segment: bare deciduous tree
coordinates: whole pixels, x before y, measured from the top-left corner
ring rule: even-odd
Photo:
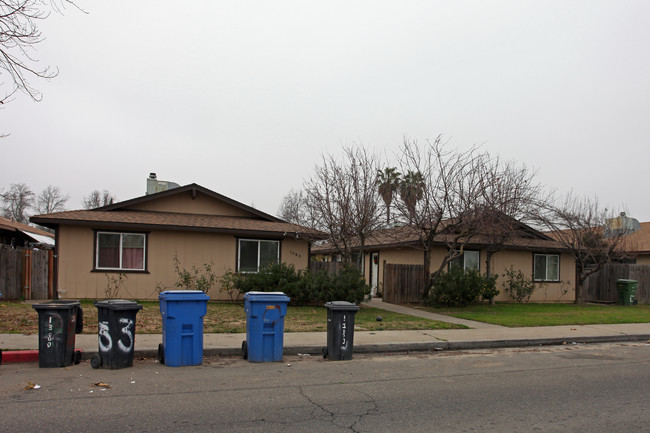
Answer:
[[[576,196],[570,192],[559,205],[550,205],[538,213],[538,221],[542,224],[551,232],[551,236],[567,249],[575,260],[577,280],[574,303],[583,303],[583,285],[588,276],[596,272],[612,260],[621,257],[624,238],[628,233],[624,230],[612,230],[608,223],[614,219],[615,214],[600,206],[597,199]]]
[[[481,177],[481,197],[477,205],[480,209],[479,231],[486,240],[486,248],[485,269],[487,277],[492,275],[492,268],[491,264],[493,255],[503,249],[508,242],[517,237],[527,235],[536,235],[526,223],[534,222],[534,216],[539,208],[547,206],[550,201],[551,192],[546,190],[536,179],[536,172],[523,165],[518,165],[513,162],[503,161],[497,157],[487,162],[484,167],[486,171]]]
[[[42,68],[37,65],[38,61],[33,57],[34,47],[44,39],[37,25],[39,21],[47,18],[51,11],[61,12],[66,4],[75,4],[68,0],[1,0],[0,5],[0,76],[2,85],[5,89],[0,99],[0,104],[5,104],[17,91],[22,91],[35,101],[39,101],[42,96],[30,83],[31,78],[51,79],[57,75],[57,71],[53,71],[47,66]]]
[[[305,201],[303,192],[291,190],[288,194],[284,196],[278,210],[278,216],[285,221],[304,226],[311,226],[307,214]]]
[[[93,190],[88,196],[84,196],[82,203],[85,209],[94,209],[99,207],[106,206],[112,204],[116,201],[116,197],[106,190],[101,191],[97,190]]]
[[[69,200],[70,196],[62,193],[59,187],[57,186],[48,185],[37,197],[37,210],[39,214],[46,214],[56,212],[64,211],[66,203]]]
[[[407,173],[402,182],[399,199],[396,203],[396,207],[405,220],[409,221],[408,225],[418,239],[418,244],[424,251],[425,288],[422,296],[427,298],[433,277],[445,268],[449,262],[463,253],[463,248],[477,232],[479,216],[476,208],[481,192],[480,180],[486,172],[484,166],[489,157],[473,148],[465,152],[449,149],[440,135],[433,141],[427,141],[421,147],[416,141],[405,138],[400,159],[400,168],[403,173]],[[444,241],[448,249],[437,270],[431,274],[432,247]]]
[[[364,256],[365,243],[369,234],[380,227],[383,218],[379,203],[379,195],[376,183],[379,162],[377,157],[360,147],[352,148],[344,148],[343,162],[330,155],[322,157],[322,165],[317,167],[314,176],[304,183],[306,209],[314,228],[327,232],[332,245],[347,262],[352,262],[352,249],[359,252],[357,264],[360,267]]]
[[[29,218],[27,214],[28,210],[33,207],[34,199],[34,193],[26,184],[22,183],[11,184],[7,192],[3,192],[1,195],[3,204],[2,210],[3,212],[3,216],[14,221],[27,224]]]

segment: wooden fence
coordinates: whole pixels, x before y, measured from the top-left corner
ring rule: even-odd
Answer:
[[[14,249],[6,248],[0,248],[0,291],[3,300],[13,300],[22,298],[40,300],[52,298],[53,278],[53,250]]]
[[[386,302],[398,304],[405,303],[420,302],[422,293],[424,286],[424,267],[421,265],[409,265],[385,264],[384,266],[383,291],[384,289],[383,300]]]
[[[336,275],[343,268],[344,264],[343,262],[329,262],[315,261],[311,261],[309,266],[310,272],[316,273],[324,270],[329,275]]]
[[[619,279],[628,279],[638,281],[638,286],[636,291],[635,298],[641,304],[650,304],[650,265],[636,265],[630,264],[610,263],[597,272],[588,277],[583,286],[583,299],[588,302],[617,302],[618,298],[618,293],[615,282]]]

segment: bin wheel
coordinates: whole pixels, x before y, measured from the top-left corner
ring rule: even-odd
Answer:
[[[158,345],[158,353],[157,357],[160,364],[164,364],[164,347],[162,343]]]
[[[248,352],[247,343],[248,342],[244,341],[242,343],[242,358],[245,360],[249,359],[248,358]]]
[[[323,358],[327,358],[328,356],[328,348],[326,347],[325,346],[322,350],[322,354]]]
[[[102,363],[102,359],[100,355],[96,354],[92,356],[90,360],[90,364],[92,368],[97,369],[101,367]]]
[[[75,365],[79,364],[81,361],[82,356],[82,352],[79,350],[78,350],[74,352],[74,356],[73,360]]]

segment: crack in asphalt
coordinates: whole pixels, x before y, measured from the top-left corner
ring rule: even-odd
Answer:
[[[372,405],[364,413],[358,414],[352,414],[340,413],[330,410],[307,395],[304,391],[303,387],[299,387],[299,391],[300,395],[316,408],[326,414],[330,417],[330,422],[338,427],[346,428],[355,433],[360,433],[360,431],[356,429],[356,426],[367,416],[380,413],[378,409],[378,404],[372,396],[366,393],[359,391],[355,391],[367,397],[367,400],[361,401],[361,403]],[[356,420],[349,425],[342,425],[337,422],[337,417],[345,416],[348,415],[356,418]]]
[[[370,395],[364,392],[358,391],[360,393],[366,396],[369,399],[363,403],[369,403],[373,406],[367,410],[365,414],[358,415],[357,420],[348,428],[356,433],[360,432],[355,428],[357,424],[361,422],[364,418],[373,414],[380,414],[377,403],[374,398]]]

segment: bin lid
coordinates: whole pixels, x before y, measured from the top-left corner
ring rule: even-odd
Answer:
[[[245,294],[246,295],[261,295],[259,294],[268,295],[278,295],[285,296],[285,293],[281,292],[272,292],[254,291],[250,291]]]
[[[619,283],[637,283],[637,280],[625,279],[617,279],[616,282]]]
[[[331,310],[358,311],[360,307],[357,305],[353,303],[345,301],[331,301],[326,303],[325,302],[325,307]]]
[[[103,308],[111,310],[138,310],[144,307],[135,301],[118,299],[112,299],[108,300],[97,301],[93,304],[98,308]]]
[[[255,302],[255,301],[268,302],[289,302],[290,298],[286,296],[284,292],[267,292],[255,291],[251,291],[244,294],[244,299]]]
[[[80,307],[80,301],[76,300],[53,300],[46,302],[37,304],[33,304],[32,307],[37,310],[56,309],[71,309],[75,307]]]
[[[169,291],[164,291],[159,294],[159,300],[190,300],[194,301],[199,300],[204,300],[206,301],[210,299],[210,297],[202,291],[198,290],[167,290]]]

